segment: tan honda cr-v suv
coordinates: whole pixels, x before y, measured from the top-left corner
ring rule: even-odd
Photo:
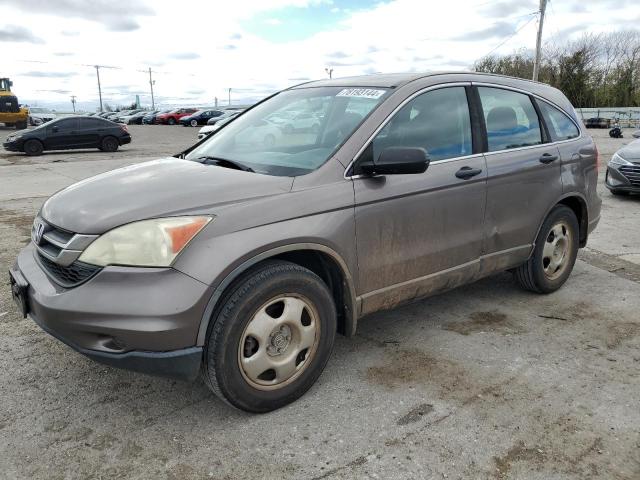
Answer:
[[[354,335],[358,320],[369,313],[459,286],[499,271],[511,270],[521,286],[541,294],[557,290],[569,277],[578,252],[598,222],[601,202],[596,193],[597,150],[563,93],[546,85],[517,79],[473,73],[376,75],[311,82],[284,90],[249,109],[209,137],[179,155],[115,170],[72,185],[48,199],[34,221],[32,241],[20,254],[10,274],[13,294],[22,310],[47,331],[80,352],[100,362],[144,372],[195,380],[200,372],[213,391],[234,406],[258,413],[278,408],[300,397],[317,380],[329,358],[336,334]],[[283,128],[293,117],[315,118],[314,128]]]

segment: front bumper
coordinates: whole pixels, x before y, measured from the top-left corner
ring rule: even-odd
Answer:
[[[44,271],[37,259],[34,247],[31,243],[20,253],[12,272],[26,284],[24,291],[28,314],[42,329],[79,352],[101,363],[140,372],[189,380],[195,379],[199,372],[203,347],[195,345],[201,319],[212,291],[210,287],[176,270],[169,268],[106,267],[84,284],[68,289],[59,286]]]
[[[605,186],[610,190],[621,191],[633,193],[640,193],[640,174],[638,174],[627,172],[626,175],[618,169],[621,166],[608,164],[605,176]],[[635,169],[635,166],[630,168]]]
[[[131,143],[132,138],[131,135],[120,136],[119,141],[120,145],[123,145]]]
[[[4,149],[8,151],[15,152],[19,152],[21,151],[22,143],[20,142],[15,141],[11,141],[9,142],[4,142],[3,145]]]

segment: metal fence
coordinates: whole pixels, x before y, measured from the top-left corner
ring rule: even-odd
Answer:
[[[640,128],[640,108],[636,107],[607,107],[605,108],[577,108],[576,110],[579,116],[584,120],[596,117],[609,119],[618,121],[621,127],[634,128]]]

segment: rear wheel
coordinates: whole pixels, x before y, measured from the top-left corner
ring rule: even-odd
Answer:
[[[25,119],[24,121],[17,122],[15,125],[16,130],[27,129],[28,127],[28,123]]]
[[[119,144],[118,140],[115,137],[109,136],[103,139],[100,146],[100,150],[107,152],[114,152],[118,150]]]
[[[26,155],[31,156],[36,156],[41,155],[44,149],[42,144],[39,140],[35,139],[30,139],[25,142],[23,148]]]
[[[214,393],[235,407],[252,412],[267,412],[289,404],[304,394],[319,377],[328,360],[334,343],[336,328],[336,309],[331,295],[325,283],[310,270],[289,262],[269,261],[244,275],[224,298],[210,329],[207,340],[203,368],[204,380]]]
[[[525,289],[539,293],[550,293],[558,289],[564,284],[571,273],[576,260],[579,243],[579,224],[574,212],[569,208],[563,205],[558,205],[552,210],[543,224],[538,235],[533,253],[527,262],[514,270],[515,277],[521,286]]]
[[[194,127],[198,126],[198,121],[194,119],[193,118],[190,122],[190,124],[193,128]]]
[[[171,117],[170,117],[167,122],[170,125],[175,125],[176,123],[176,122],[175,118]]]

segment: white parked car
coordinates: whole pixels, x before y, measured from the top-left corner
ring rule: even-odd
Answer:
[[[284,121],[279,124],[283,132],[289,134],[298,131],[316,132],[320,130],[321,118],[314,114],[307,112],[302,112],[295,115],[290,119]]]
[[[281,128],[263,119],[259,124],[255,124],[243,130],[236,135],[235,139],[237,144],[262,145],[269,147],[275,145],[278,140],[282,137],[283,131]]]
[[[30,125],[37,126],[57,118],[56,114],[45,108],[39,107],[29,107],[29,121]]]

